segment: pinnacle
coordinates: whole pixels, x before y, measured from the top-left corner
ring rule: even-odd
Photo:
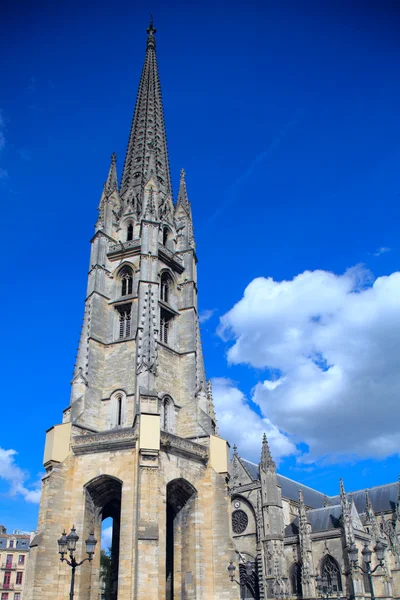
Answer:
[[[264,470],[268,468],[272,468],[275,469],[275,464],[272,457],[269,446],[266,434],[264,431],[262,443],[261,460],[261,466]]]
[[[108,197],[113,191],[118,190],[118,183],[116,163],[116,153],[114,152],[111,156],[111,161],[108,174],[107,179],[104,185],[104,192]]]

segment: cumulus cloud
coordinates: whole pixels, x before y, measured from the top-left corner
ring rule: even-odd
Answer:
[[[111,546],[112,540],[112,524],[111,526],[105,527],[102,531],[101,542],[101,548],[107,551]]]
[[[9,496],[16,496],[21,495],[28,503],[40,503],[41,487],[40,481],[36,482],[33,486],[27,487],[26,483],[29,478],[29,474],[24,471],[16,464],[15,459],[17,453],[15,450],[11,449],[6,450],[0,447],[0,478],[9,485]]]
[[[276,461],[285,456],[296,453],[296,448],[292,441],[263,415],[259,415],[251,409],[244,395],[231,380],[223,378],[216,378],[212,380],[213,386],[213,397],[218,421],[219,433],[232,444],[236,443],[241,455],[258,462],[260,457],[262,436],[264,432],[267,434],[273,456]]]
[[[204,310],[200,312],[199,317],[199,321],[200,323],[204,323],[211,319],[215,312],[215,309],[209,310],[211,309],[207,310]]]
[[[399,453],[400,444],[399,405],[400,375],[400,273],[374,279],[370,272],[356,266],[340,276],[324,271],[304,272],[290,281],[277,282],[270,278],[256,278],[248,285],[242,298],[221,320],[219,333],[224,339],[233,341],[228,352],[228,361],[235,364],[245,363],[267,371],[253,391],[253,400],[274,425],[309,446],[309,454],[303,455],[303,461],[345,459],[351,457],[372,457],[381,458]],[[250,419],[248,429],[254,426]]]

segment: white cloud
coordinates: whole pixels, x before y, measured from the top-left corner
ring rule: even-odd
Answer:
[[[107,551],[110,546],[111,548],[112,538],[112,525],[107,527],[102,530],[101,543],[101,548]]]
[[[230,380],[222,378],[212,379],[213,389],[213,397],[218,421],[219,433],[232,444],[236,444],[241,455],[258,462],[260,457],[262,437],[264,432],[268,435],[272,455],[276,461],[285,456],[296,453],[296,448],[286,435],[273,425],[269,419],[259,415],[250,408],[243,393]]]
[[[16,451],[12,449],[6,450],[0,447],[0,479],[4,480],[9,486],[9,495],[12,496],[22,495],[26,501],[32,503],[40,503],[41,487],[40,481],[36,482],[33,486],[27,487],[26,482],[29,478],[29,474],[22,470],[15,462]]]
[[[374,256],[377,257],[385,253],[387,253],[391,251],[391,249],[387,247],[380,247],[374,252]]]
[[[211,309],[207,310],[204,310],[200,312],[199,317],[199,321],[200,323],[204,323],[211,319],[215,312],[215,309],[209,310]]]
[[[400,371],[400,272],[374,280],[369,272],[360,267],[356,267],[339,276],[325,271],[304,272],[290,281],[275,282],[272,278],[256,278],[248,285],[241,300],[221,319],[220,336],[234,341],[227,354],[231,363],[245,363],[270,370],[253,390],[253,400],[265,415],[280,429],[296,437],[296,441],[307,443],[311,451],[302,460],[328,459],[335,460],[352,456],[381,458],[399,453],[400,443],[399,405]],[[246,426],[250,431],[253,425],[250,420]]]

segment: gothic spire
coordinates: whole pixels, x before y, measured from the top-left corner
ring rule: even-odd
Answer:
[[[114,152],[111,156],[111,162],[107,179],[104,185],[104,191],[107,197],[114,191],[118,189],[118,183],[116,163],[116,153]]]
[[[366,518],[365,525],[369,527],[376,538],[378,538],[380,534],[379,532],[379,528],[373,507],[371,500],[369,496],[368,489],[365,490],[366,499],[365,497],[366,503]]]
[[[353,541],[354,543],[354,536],[352,516],[352,502],[350,502],[346,494],[342,478],[340,478],[340,499],[342,514],[343,525],[345,540],[348,548]]]
[[[140,82],[123,171],[121,187],[121,196],[125,199],[131,198],[137,209],[141,205],[144,187],[151,176],[148,172],[151,152],[154,152],[155,164],[155,177],[160,193],[160,208],[164,205],[169,206],[172,196],[164,119],[160,84],[156,54],[155,30],[152,17],[147,32],[147,45],[145,59]]]
[[[263,436],[261,456],[261,460],[260,464],[261,468],[265,471],[269,469],[271,469],[275,470],[275,464],[272,458],[272,456],[269,447],[268,441],[265,433],[264,432]]]

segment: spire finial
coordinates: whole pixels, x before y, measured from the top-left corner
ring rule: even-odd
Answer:
[[[147,31],[148,35],[153,35],[156,33],[156,29],[154,28],[153,21],[153,15],[151,11],[150,14],[150,21],[149,26],[146,31]]]
[[[233,446],[233,451],[234,455],[238,456],[236,455],[238,454],[237,452],[237,447],[236,442]]]
[[[185,180],[186,173],[183,167],[180,172],[180,180]]]

